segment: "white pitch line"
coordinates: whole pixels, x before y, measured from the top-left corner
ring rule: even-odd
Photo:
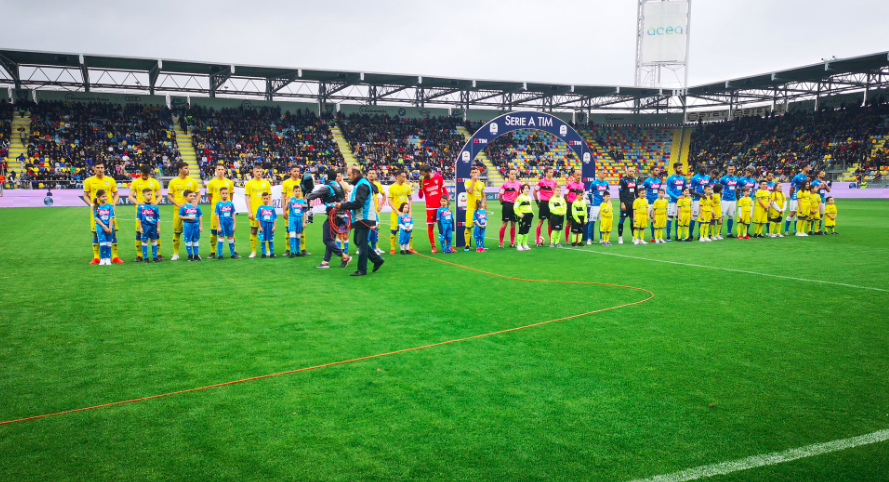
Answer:
[[[882,430],[855,437],[837,440],[790,449],[784,451],[758,455],[731,461],[696,467],[668,474],[659,475],[644,479],[637,479],[631,482],[680,482],[696,480],[761,467],[775,465],[804,458],[812,457],[889,440],[889,430]]]

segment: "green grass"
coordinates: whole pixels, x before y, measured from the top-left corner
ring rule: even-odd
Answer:
[[[611,283],[646,288],[657,296],[647,303],[535,328],[366,361],[102,409],[0,426],[0,480],[618,480],[640,478],[889,428],[889,319],[886,308],[889,297],[889,202],[846,199],[839,202],[841,236],[582,248],[578,251],[539,249],[526,253],[496,249],[496,239],[487,241],[492,250],[436,257],[509,276]],[[415,256],[390,256],[380,272],[358,280],[347,276],[352,269],[315,270],[322,254],[319,222],[307,233],[311,258],[133,264],[133,207],[121,207],[121,252],[128,264],[109,267],[87,266],[90,255],[86,208],[1,209],[0,225],[0,421],[162,393],[444,341],[637,301],[647,294],[615,287],[528,283],[500,279]],[[889,443],[884,443],[725,476],[722,480],[885,480]],[[172,226],[165,221],[162,252],[169,258]],[[238,251],[249,252],[243,215]],[[429,252],[424,232],[416,232],[417,249]],[[201,240],[207,253],[209,232]],[[498,236],[494,222],[488,238]]]

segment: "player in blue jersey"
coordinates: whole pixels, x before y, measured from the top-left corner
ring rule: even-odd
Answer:
[[[692,199],[692,217],[690,223],[689,238],[685,241],[691,241],[694,237],[695,222],[700,218],[700,203],[705,193],[706,186],[710,185],[710,178],[704,171],[706,170],[702,167],[699,167],[692,170],[697,173],[691,177],[690,188]]]
[[[218,191],[220,199],[215,208],[215,213],[218,225],[217,234],[218,236],[216,249],[217,259],[222,260],[223,243],[227,240],[229,245],[231,259],[241,259],[235,249],[235,239],[234,235],[236,226],[235,207],[233,203],[230,199],[230,194],[227,187],[221,187]]]
[[[262,205],[258,207],[255,218],[259,223],[259,240],[261,247],[261,257],[266,258],[268,253],[268,257],[272,258],[276,258],[274,251],[274,235],[276,228],[277,213],[271,202],[271,195],[268,191],[262,194]],[[266,243],[269,247],[267,252]]]
[[[662,189],[661,171],[659,167],[655,166],[651,169],[649,177],[644,180],[642,185],[646,195],[646,199],[651,207],[655,201],[658,200],[658,191]],[[654,223],[650,223],[651,238],[651,242],[655,244],[655,230]]]
[[[160,231],[159,226],[159,208],[150,202],[146,202],[137,206],[136,211],[136,228],[140,237],[142,254],[142,258],[145,263],[158,262],[158,243]],[[153,191],[151,187],[143,189],[143,199],[147,200],[151,200]],[[152,245],[152,257],[148,258],[148,244],[150,241]]]
[[[669,198],[668,211],[668,215],[666,241],[671,241],[671,235],[672,225],[678,215],[677,202],[686,186],[687,180],[683,172],[683,166],[680,162],[676,162],[673,166],[675,173],[667,178],[665,186],[666,192]],[[676,227],[676,239],[680,239],[678,234],[679,230],[679,226],[677,222]]]
[[[203,230],[202,212],[197,203],[197,192],[186,189],[183,193],[186,201],[179,209],[179,217],[183,222],[183,234],[185,239],[188,256],[188,261],[202,261],[199,252],[199,244],[200,234]]]
[[[95,202],[93,206],[95,223],[96,225],[95,230],[100,251],[99,256],[100,260],[98,265],[111,265],[112,247],[114,232],[115,214],[113,205],[108,203],[108,196],[105,190],[99,189],[95,195]]]
[[[804,165],[800,173],[791,178],[789,196],[790,200],[789,207],[789,212],[785,221],[784,234],[789,236],[790,232],[791,222],[797,215],[797,192],[804,183],[809,181],[809,176],[810,166]],[[806,217],[809,213],[805,213]]]
[[[736,169],[734,165],[729,164],[724,175],[716,182],[724,187],[721,194],[721,211],[726,220],[727,238],[735,238],[733,231],[734,220],[736,216],[738,195],[740,194],[741,182],[741,178],[735,176]]]
[[[454,216],[449,204],[449,200],[446,195],[442,195],[440,206],[437,210],[437,216],[439,231],[439,239],[441,244],[442,252],[446,254],[456,252],[452,247],[453,234],[454,230]]]
[[[308,202],[303,198],[301,187],[295,186],[292,191],[292,196],[285,205],[284,209],[287,213],[287,230],[289,238],[289,257],[291,258],[307,256],[300,246],[305,226],[306,213],[309,209]]]
[[[825,215],[827,195],[831,190],[831,186],[826,179],[826,172],[822,170],[818,172],[816,179],[811,182],[811,185],[816,187],[821,200],[819,207],[820,215],[820,223],[815,235],[824,235],[823,231]]]
[[[487,224],[486,202],[485,198],[481,198],[476,201],[476,208],[473,215],[473,236],[477,247],[476,251],[481,252],[488,251],[485,247],[485,236]]]
[[[594,240],[595,224],[599,217],[601,203],[603,202],[604,194],[609,192],[610,187],[606,179],[606,172],[601,169],[597,171],[597,179],[593,181],[589,184],[588,195],[590,202],[589,217],[587,227],[587,244],[590,245]]]

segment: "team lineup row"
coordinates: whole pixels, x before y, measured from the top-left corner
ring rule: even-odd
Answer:
[[[651,240],[657,243],[670,241],[674,222],[676,241],[692,241],[696,224],[701,242],[722,239],[724,220],[728,237],[782,237],[789,232],[793,219],[797,237],[811,233],[815,226],[835,234],[837,212],[822,173],[809,184],[807,168],[792,179],[789,212],[785,195],[769,174],[758,182],[750,176],[737,178],[731,165],[721,179],[716,173],[692,175],[690,183],[682,173],[682,165],[674,165],[676,173],[665,180],[657,167],[646,180],[639,182],[632,167],[628,168],[619,185],[620,215],[617,241],[622,244],[624,220],[630,218],[634,244],[646,244],[645,228],[651,229]],[[540,228],[547,221],[550,246],[560,247],[563,230],[565,241],[575,246],[594,243],[597,221],[600,244],[610,245],[613,217],[608,184],[603,173],[587,187],[582,184],[579,171],[574,173],[565,187],[565,197],[550,168],[532,190],[530,185],[519,183],[513,170],[501,187],[498,196],[502,209],[499,247],[503,247],[506,228],[511,225],[511,248],[529,250],[528,238],[534,215],[532,204],[538,205],[538,220],[535,241],[538,246],[545,244]],[[104,175],[104,165],[96,163],[93,176],[84,182],[84,200],[90,204],[94,257],[92,264],[123,263],[118,254],[114,207],[119,200],[115,181]],[[167,200],[174,205],[172,261],[177,259],[183,234],[189,260],[200,260],[199,241],[203,229],[202,212],[196,201],[200,194],[200,183],[189,178],[188,165],[179,165],[179,176],[169,182]],[[132,184],[128,198],[137,206],[136,235],[137,261],[164,260],[157,252],[160,243],[158,203],[162,194],[160,183],[151,177],[148,168]],[[405,253],[413,252],[412,191],[404,173],[398,173],[386,196],[373,171],[368,172],[368,180],[373,186],[375,217],[386,206],[391,207],[390,253],[394,255],[396,245]],[[258,166],[244,188],[250,228],[251,258],[257,256],[257,245],[264,256],[274,256],[274,235],[277,217],[271,204],[271,183],[263,178],[263,169]],[[233,258],[241,257],[234,251],[235,209],[231,199],[235,185],[224,177],[225,167],[219,165],[215,178],[206,185],[211,212],[211,257],[221,257],[225,241]],[[427,229],[434,254],[437,237],[443,252],[454,252],[452,244],[457,219],[449,206],[449,196],[440,175],[426,169],[418,195],[427,202]],[[286,256],[306,256],[304,228],[312,216],[303,192],[312,188],[313,180],[294,167],[282,186],[282,202],[289,241]],[[473,169],[466,186],[465,250],[484,251],[484,234],[488,223],[483,182],[478,179],[478,170]],[[335,233],[338,245],[348,254],[348,232]],[[368,241],[378,255],[379,226],[373,228]],[[336,181],[348,193],[351,187],[338,172]],[[432,234],[436,224],[440,233]],[[781,220],[786,222],[782,235]]]

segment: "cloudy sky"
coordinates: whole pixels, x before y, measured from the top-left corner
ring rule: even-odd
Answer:
[[[635,0],[508,0],[388,1],[360,0],[271,2],[266,0],[214,1],[110,1],[6,0],[0,7],[6,20],[0,32],[0,47],[38,50],[207,61],[227,63],[418,74],[468,78],[583,84],[633,85],[636,4]],[[889,50],[889,0],[693,0],[689,75],[691,85],[819,62],[822,57],[844,57]]]

